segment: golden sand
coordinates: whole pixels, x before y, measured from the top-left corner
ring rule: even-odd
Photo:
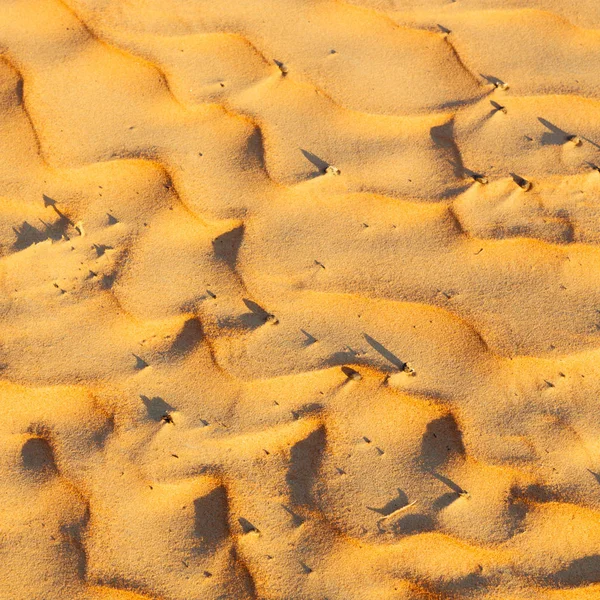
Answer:
[[[594,0],[4,0],[0,1],[0,556],[1,600],[458,600],[592,600],[600,597],[600,3]]]

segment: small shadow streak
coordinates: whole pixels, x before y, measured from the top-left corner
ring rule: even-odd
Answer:
[[[73,227],[73,222],[63,213],[57,208],[57,202],[53,199],[45,194],[42,194],[44,203],[44,207],[51,207],[58,216],[67,223]]]
[[[527,180],[524,178],[513,172],[509,173],[513,180],[518,186],[522,187],[526,184]]]
[[[593,471],[589,469],[587,469],[589,473],[593,475],[596,480],[599,485],[600,483],[600,474]]]
[[[306,150],[300,149],[305,158],[311,162],[320,172],[325,172],[330,163],[328,163],[314,154]]]
[[[491,112],[505,111],[505,107],[499,104],[498,102],[491,100],[490,103],[492,106],[494,110]]]
[[[200,544],[194,547],[194,553],[200,554],[204,552],[214,552],[221,543],[230,536],[228,517],[228,506],[226,493],[222,485],[213,489],[207,494],[195,499],[193,503],[195,512],[194,533],[195,537],[202,541]]]
[[[434,501],[432,505],[432,509],[437,512],[442,510],[450,505],[460,497],[456,493],[448,492],[439,497]]]
[[[54,473],[58,472],[52,449],[48,441],[42,438],[33,437],[26,441],[21,450],[22,462],[26,470],[37,472]]]
[[[363,333],[363,335],[368,344],[378,352],[386,359],[400,370],[404,370],[405,366],[406,366],[404,362],[382,345],[373,338],[367,334]]]
[[[44,203],[44,207],[52,207],[56,206],[56,201],[50,197],[45,194],[42,194]]]
[[[357,380],[362,378],[362,377],[359,372],[352,368],[348,366],[342,366],[341,369],[342,371],[348,378]]]
[[[243,517],[239,517],[241,518],[238,518],[238,522],[240,525],[242,529],[243,533],[247,534],[253,532],[258,532],[258,529],[249,521]]]
[[[232,270],[236,268],[238,255],[242,242],[244,234],[244,226],[242,225],[226,232],[214,239],[212,243],[215,256],[227,264]]]
[[[543,125],[550,131],[543,133],[541,140],[542,145],[560,145],[564,143],[570,137],[568,133],[547,120],[541,117],[537,119]]]
[[[435,472],[430,472],[433,476],[448,487],[454,492],[460,495],[467,493],[465,490],[448,478]]]
[[[548,578],[556,586],[565,588],[569,587],[573,588],[600,582],[600,555],[595,554],[576,559],[562,569],[550,575]]]
[[[391,500],[382,507],[381,508],[367,507],[367,509],[377,513],[383,516],[388,516],[403,507],[408,505],[408,498],[406,494],[399,488],[397,490],[398,493],[396,497]]]
[[[310,345],[317,342],[317,339],[309,333],[303,329],[299,330],[306,336],[305,345]]]
[[[140,397],[146,407],[149,416],[156,421],[161,421],[164,415],[176,410],[160,397],[147,398],[149,397],[142,395]]]
[[[282,503],[282,508],[289,514],[292,519],[293,525],[296,527],[298,527],[304,523],[305,519],[300,515],[295,512],[290,508]]]
[[[423,533],[429,531],[433,531],[435,527],[435,522],[430,516],[423,514],[407,514],[396,521],[393,526],[393,530],[404,535],[407,535]],[[379,524],[378,529],[383,530]]]
[[[141,370],[149,366],[147,362],[139,356],[135,354],[132,353],[132,354],[136,360],[136,362],[135,369],[140,370]]]
[[[457,176],[462,177],[466,176],[473,179],[484,176],[480,173],[472,170],[466,167],[462,163],[455,161],[449,160],[448,162],[453,168]]]
[[[268,312],[255,302],[249,299],[243,298],[243,302],[250,312],[249,313],[245,313],[239,317],[240,321],[243,325],[243,326],[251,329],[255,329],[263,325],[270,320],[274,316]]]
[[[13,231],[16,236],[16,240],[13,244],[13,249],[18,251],[26,248],[32,245],[43,241],[47,239],[45,235],[26,221],[24,221],[20,227],[13,227]]]
[[[246,307],[254,314],[266,320],[270,316],[268,312],[255,302],[251,300],[244,298],[243,301]]]
[[[584,136],[580,136],[581,138],[589,143],[593,146],[599,149],[600,149],[600,144]]]
[[[480,76],[486,80],[490,83],[496,86],[500,85],[504,83],[504,81],[494,76],[488,75],[487,75],[480,73]]]
[[[176,355],[183,355],[188,353],[194,349],[203,339],[204,335],[201,322],[197,317],[193,317],[186,320],[181,329],[176,336],[169,348],[169,353],[172,353]]]

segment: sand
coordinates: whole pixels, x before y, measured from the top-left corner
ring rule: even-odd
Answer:
[[[494,600],[592,600],[600,594],[600,12],[595,0],[4,0],[0,4],[0,434],[0,598],[4,600],[419,600],[476,598]]]

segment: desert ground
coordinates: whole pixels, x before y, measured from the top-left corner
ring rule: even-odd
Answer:
[[[600,2],[591,0],[0,0],[0,600],[595,600],[600,593]]]

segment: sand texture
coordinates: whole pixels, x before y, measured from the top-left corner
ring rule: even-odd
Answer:
[[[596,0],[0,0],[0,600],[600,600],[600,3]]]

